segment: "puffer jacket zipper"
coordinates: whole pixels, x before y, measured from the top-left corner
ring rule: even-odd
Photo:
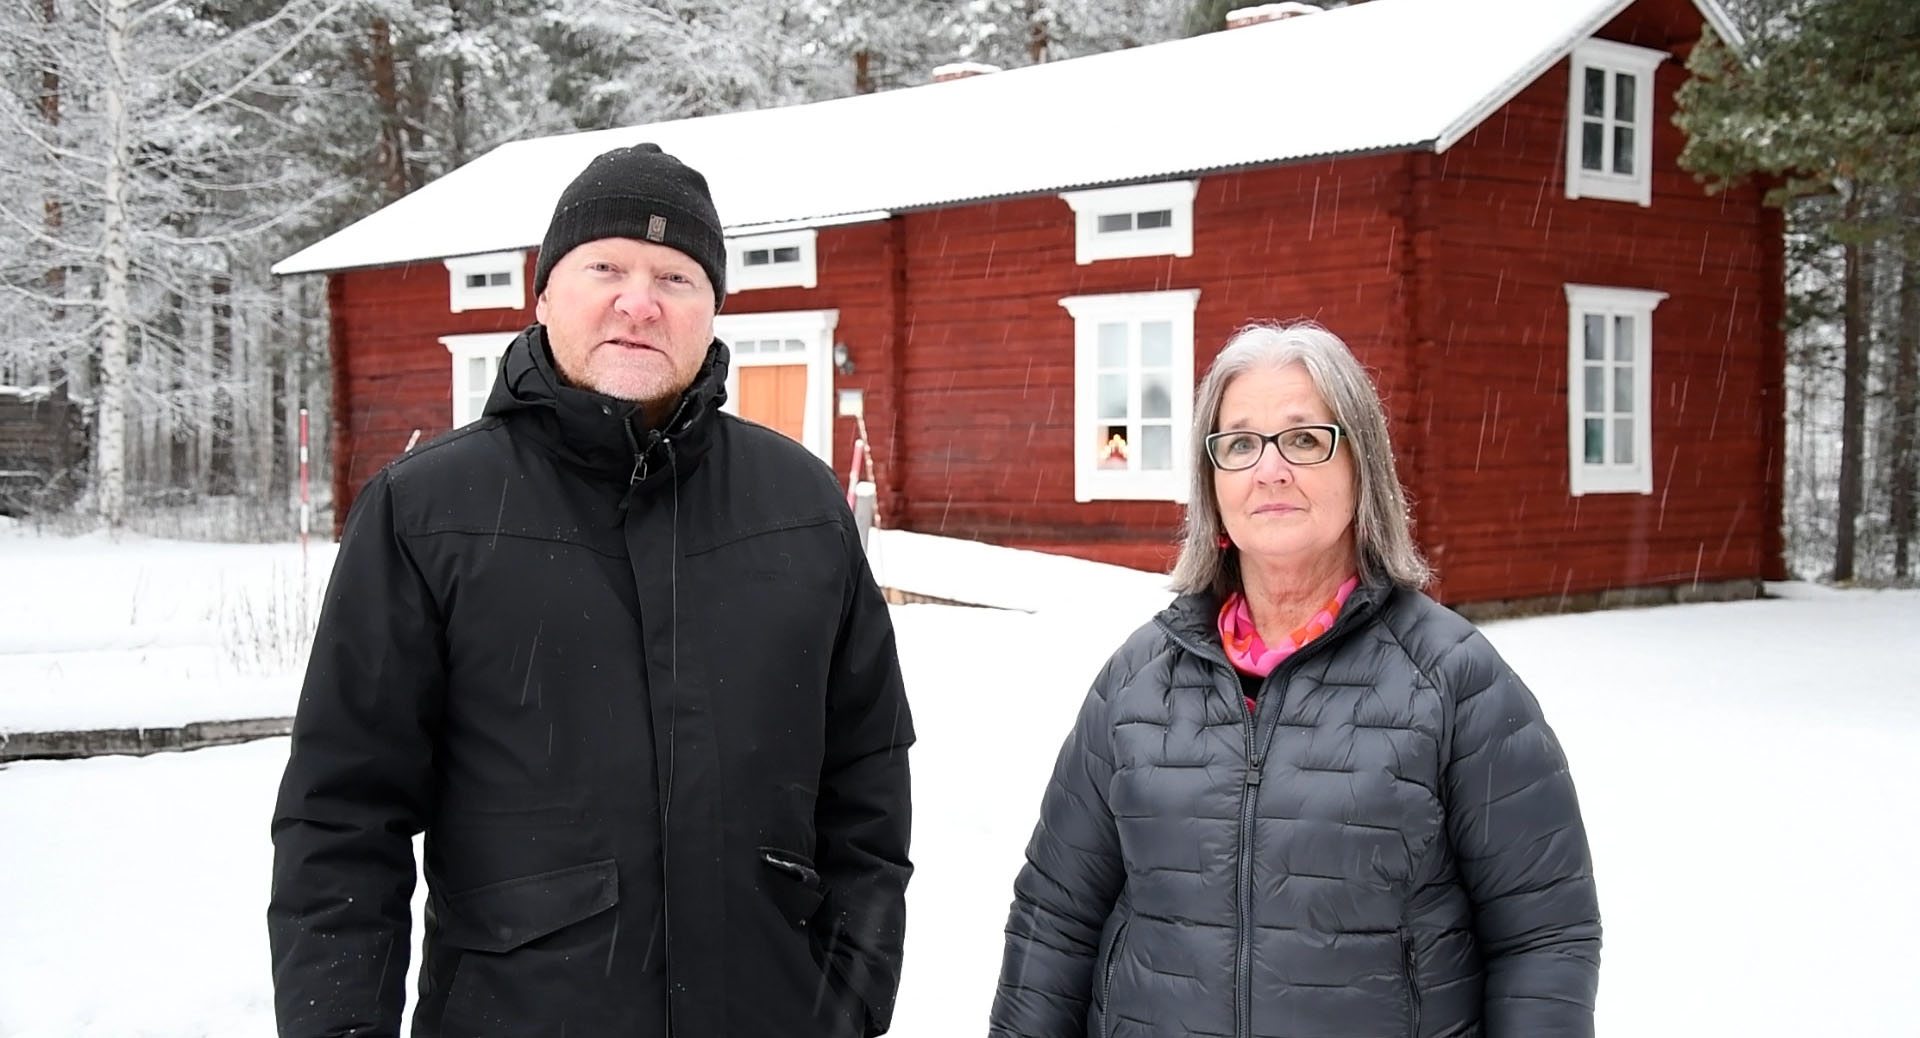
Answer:
[[[1413,940],[1410,933],[1403,927],[1399,933],[1402,952],[1402,963],[1407,985],[1409,1013],[1410,1018],[1408,1034],[1409,1038],[1419,1038],[1421,1031],[1421,991],[1419,985]]]
[[[1373,612],[1377,604],[1370,598],[1352,598],[1331,629],[1286,658],[1267,678],[1256,706],[1250,706],[1238,691],[1239,675],[1220,648],[1210,643],[1196,645],[1160,617],[1155,620],[1176,644],[1226,673],[1236,702],[1240,704],[1245,724],[1248,758],[1236,848],[1238,859],[1238,893],[1236,909],[1235,1038],[1252,1038],[1251,964],[1253,955],[1253,875],[1252,848],[1258,793],[1263,780],[1267,745],[1282,707],[1268,706],[1269,700],[1283,699],[1287,676],[1301,664],[1341,640]]]
[[[1108,947],[1105,969],[1104,984],[1102,993],[1100,1038],[1110,1038],[1113,1013],[1113,979],[1119,954],[1127,925],[1127,921],[1123,919],[1117,927],[1113,938]]]

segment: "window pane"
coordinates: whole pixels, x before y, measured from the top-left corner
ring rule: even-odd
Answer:
[[[746,251],[743,257],[743,264],[748,266],[769,265],[771,258],[771,253],[766,248]]]
[[[1630,415],[1634,413],[1633,398],[1633,368],[1629,365],[1621,365],[1614,368],[1614,391],[1613,410],[1615,414]]]
[[[1150,425],[1141,428],[1140,457],[1139,469],[1149,471],[1172,471],[1172,429],[1170,425]]]
[[[1614,150],[1612,166],[1615,173],[1630,175],[1634,174],[1634,128],[1618,126],[1613,131]]]
[[[1588,360],[1605,360],[1605,316],[1597,314],[1587,314],[1584,318],[1584,357]]]
[[[1105,233],[1126,232],[1133,229],[1133,215],[1129,213],[1103,214],[1099,216],[1097,229],[1098,233]]]
[[[1605,371],[1602,365],[1585,365],[1584,369],[1585,375],[1585,391],[1581,404],[1581,411],[1588,414],[1600,413],[1604,410],[1605,396]]]
[[[1170,378],[1166,373],[1150,372],[1142,375],[1141,402],[1140,417],[1147,419],[1168,419],[1172,417],[1171,406],[1172,398],[1171,393]]]
[[[1606,110],[1604,97],[1606,82],[1606,71],[1596,68],[1585,68],[1584,84],[1583,113],[1592,116],[1603,116]]]
[[[1581,166],[1586,169],[1599,171],[1604,168],[1602,152],[1604,137],[1604,129],[1601,123],[1594,122],[1583,122],[1583,129]]]
[[[1171,210],[1163,209],[1138,213],[1136,219],[1136,227],[1141,230],[1171,227],[1172,215]]]
[[[1148,369],[1166,369],[1172,366],[1172,349],[1173,327],[1170,321],[1148,321],[1140,325],[1141,345],[1141,365]]]
[[[1095,458],[1097,467],[1104,470],[1124,470],[1128,468],[1129,448],[1127,440],[1127,427],[1123,424],[1104,424],[1096,427]]]
[[[1634,318],[1630,316],[1615,316],[1614,321],[1614,357],[1616,361],[1629,362],[1633,361],[1634,331]]]
[[[782,247],[774,250],[773,257],[775,263],[794,263],[800,260],[800,251],[798,247]]]
[[[1614,422],[1614,461],[1618,464],[1634,464],[1633,443],[1633,418],[1616,418]]]
[[[506,286],[510,284],[511,280],[511,276],[510,272],[496,272],[490,275],[489,283],[494,286]]]
[[[1127,338],[1128,326],[1123,323],[1102,323],[1097,328],[1098,346],[1098,366],[1102,368],[1123,368],[1127,366]]]
[[[1584,421],[1584,462],[1590,464],[1601,464],[1605,461],[1604,438],[1604,419],[1590,419]]]
[[[1115,374],[1102,374],[1098,376],[1097,410],[1096,417],[1101,420],[1122,419],[1129,417],[1128,408],[1128,376],[1122,372]]]
[[[468,391],[483,395],[491,388],[491,358],[480,356],[468,357]]]
[[[486,279],[485,275],[479,274],[470,274],[465,276],[465,286],[468,288],[481,288],[486,286]]]
[[[1635,119],[1635,104],[1636,76],[1624,73],[1615,73],[1615,118],[1622,121],[1631,122]]]

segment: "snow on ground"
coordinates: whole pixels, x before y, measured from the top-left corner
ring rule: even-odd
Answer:
[[[1910,763],[1920,739],[1920,592],[1864,592],[1781,585],[1778,600],[1623,611],[1489,624],[1488,635],[1536,691],[1568,750],[1593,842],[1607,932],[1600,1012],[1601,1038],[1840,1035],[1887,1038],[1916,1034],[1904,994],[1920,971],[1920,889],[1910,877],[1920,849],[1920,781]],[[0,777],[0,1038],[242,1038],[273,1032],[264,925],[271,801],[288,744],[279,739],[188,754],[13,764]],[[958,599],[988,596],[1033,612],[918,605],[893,610],[921,739],[914,756],[916,825],[906,971],[894,1033],[907,1038],[981,1035],[992,994],[1006,904],[1047,773],[1085,687],[1108,652],[1164,598],[1158,577],[891,533],[875,544],[876,564],[923,593]],[[50,559],[29,584],[59,589],[30,637],[16,629],[18,611],[0,621],[0,728],[9,720],[13,658],[26,650],[71,674],[59,645],[87,657],[127,626],[182,641],[247,580],[298,580],[271,549],[79,540],[34,543]],[[116,685],[135,683],[192,699],[198,684],[149,677],[178,663],[124,656],[92,665],[89,685],[40,678],[44,694],[72,699],[73,713],[126,724]],[[0,531],[0,573],[17,573],[19,532]]]
[[[16,521],[0,525],[0,733],[93,728],[173,726],[198,721],[290,715],[294,708],[310,630],[335,550],[326,540],[313,540],[304,561],[299,544],[207,544],[96,534],[73,538],[43,535]]]

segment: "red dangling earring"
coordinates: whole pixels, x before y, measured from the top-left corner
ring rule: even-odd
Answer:
[[[1228,535],[1222,533],[1216,536],[1216,546],[1223,551],[1228,549],[1232,546],[1232,542]]]

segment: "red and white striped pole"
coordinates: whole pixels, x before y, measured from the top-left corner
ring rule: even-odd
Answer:
[[[306,558],[311,516],[308,469],[309,457],[308,434],[309,425],[307,409],[302,407],[299,411],[298,450],[299,474],[299,525],[303,564]]]

